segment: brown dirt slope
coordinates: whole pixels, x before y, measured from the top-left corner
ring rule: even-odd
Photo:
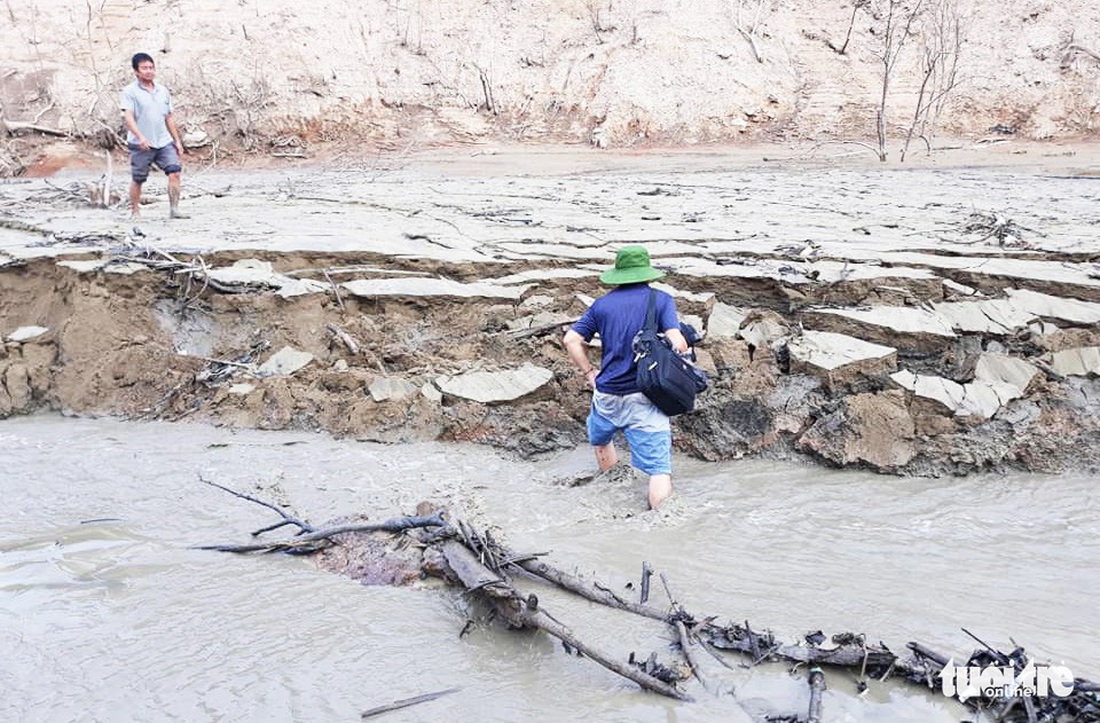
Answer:
[[[118,128],[117,92],[131,77],[127,58],[138,50],[154,54],[192,143],[216,143],[223,154],[243,147],[297,153],[315,143],[342,141],[389,149],[490,140],[593,143],[613,147],[757,139],[872,140],[881,95],[890,1],[877,0],[854,11],[851,3],[763,0],[668,2],[661,0],[560,0],[351,4],[330,0],[309,3],[199,0],[136,3],[111,0],[85,5],[58,0],[5,4],[0,31],[0,115],[10,124],[27,123],[103,139]],[[934,0],[909,27],[890,76],[885,124],[893,159],[912,120],[928,57],[958,58],[956,84],[943,101],[938,127],[942,133],[975,137],[995,132],[1037,139],[1094,136],[1100,121],[1100,17],[1091,3],[1015,0],[998,3]],[[5,158],[8,174],[37,160],[8,147]],[[894,2],[895,38],[908,6]]]

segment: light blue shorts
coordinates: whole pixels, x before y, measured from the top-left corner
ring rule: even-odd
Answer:
[[[594,446],[602,446],[611,442],[615,433],[621,429],[631,449],[631,464],[648,475],[671,474],[671,430],[669,418],[654,405],[644,394],[614,395],[596,391],[593,396],[592,405],[587,421],[588,441]]]

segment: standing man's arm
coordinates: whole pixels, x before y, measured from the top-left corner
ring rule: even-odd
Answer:
[[[170,112],[165,117],[165,124],[174,142],[178,154],[181,159],[184,153],[184,148],[181,141],[181,137],[174,119],[174,115]]]
[[[595,381],[598,371],[590,362],[587,355],[585,338],[575,331],[569,328],[563,339],[563,345],[566,350],[571,361],[584,375],[589,384],[595,389]]]
[[[137,139],[139,147],[143,150],[149,150],[150,146],[147,139],[144,137],[138,127],[133,108],[123,108],[122,111],[125,125],[130,132]]]

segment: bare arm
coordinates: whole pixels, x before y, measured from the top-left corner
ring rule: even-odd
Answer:
[[[181,137],[174,119],[174,115],[170,112],[165,118],[166,127],[167,127],[176,147],[177,153],[182,157],[184,150],[181,140]]]
[[[150,147],[148,142],[141,133],[137,125],[133,109],[122,109],[124,122],[127,128],[133,136],[137,139],[139,147],[143,150],[149,150]]]
[[[595,388],[595,379],[598,373],[596,369],[590,362],[587,355],[587,343],[583,337],[573,329],[569,329],[563,338],[563,346],[573,364],[582,372],[593,389]]]
[[[665,330],[664,334],[669,341],[676,352],[681,353],[688,351],[688,345],[685,337],[679,328],[674,328]]]

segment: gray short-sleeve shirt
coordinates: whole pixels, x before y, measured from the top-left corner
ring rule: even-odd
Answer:
[[[165,118],[172,113],[171,97],[167,87],[155,82],[152,91],[144,88],[136,78],[132,83],[126,86],[121,93],[120,107],[123,111],[132,109],[138,127],[152,148],[159,148],[169,145],[174,142],[165,122]],[[138,140],[133,133],[128,131],[126,140],[131,144],[137,144]]]

